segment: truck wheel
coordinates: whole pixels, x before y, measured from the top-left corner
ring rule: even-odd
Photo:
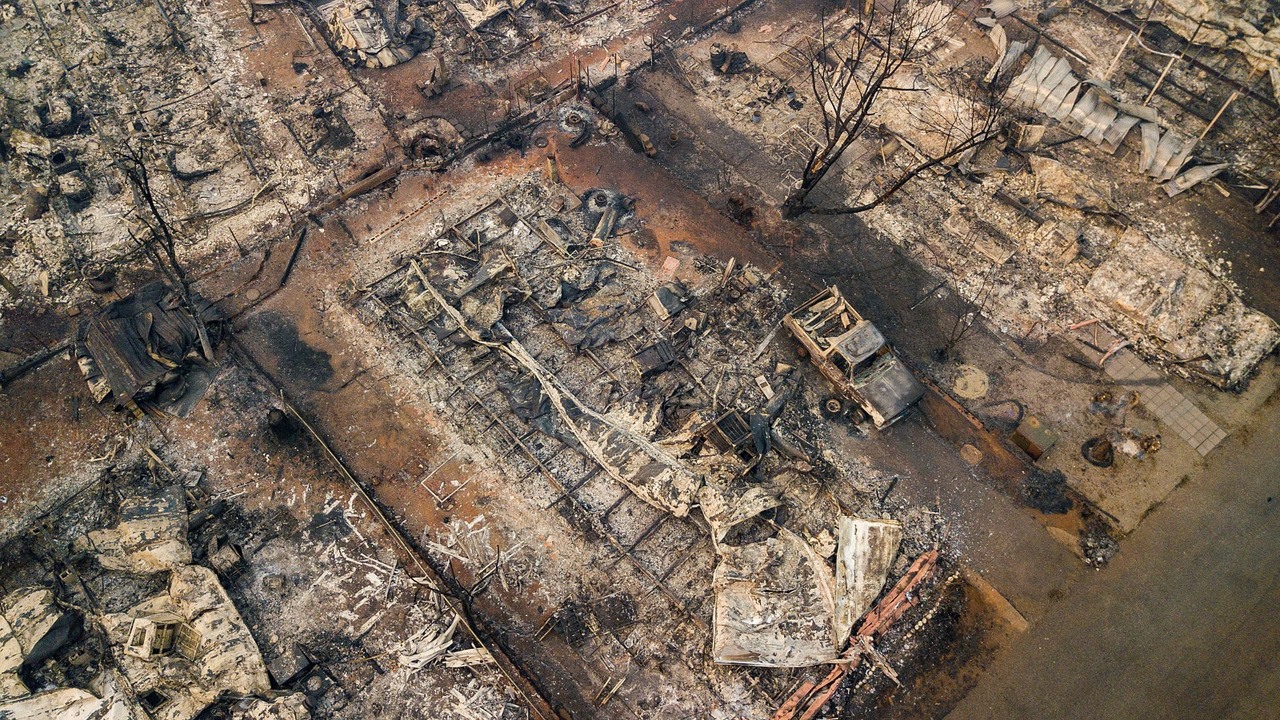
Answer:
[[[859,425],[869,420],[870,419],[866,412],[857,406],[854,406],[849,409],[847,416],[851,423],[855,425]]]
[[[835,396],[830,396],[822,401],[821,406],[821,411],[824,417],[831,419],[839,418],[844,414],[846,409],[844,401],[840,398]]]
[[[806,347],[802,345],[799,345],[796,350],[796,354],[798,358],[802,360],[806,359],[810,355]]]

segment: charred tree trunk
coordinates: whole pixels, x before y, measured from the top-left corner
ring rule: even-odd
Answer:
[[[189,277],[177,256],[175,235],[162,210],[150,181],[150,176],[141,150],[127,145],[124,151],[117,159],[116,163],[129,181],[135,194],[135,201],[140,201],[140,218],[148,230],[141,238],[130,231],[130,236],[142,248],[158,271],[178,290],[185,308],[190,314],[195,323],[202,354],[208,363],[215,363],[214,354],[205,323],[199,308],[195,302]]]
[[[937,112],[935,117],[914,118],[946,138],[942,150],[914,164],[867,202],[835,208],[818,208],[808,198],[848,150],[874,126],[870,121],[888,94],[922,91],[927,98],[930,88],[907,86],[912,80],[898,76],[904,66],[918,61],[946,41],[954,10],[941,11],[904,0],[891,0],[887,3],[867,3],[861,6],[854,26],[842,34],[832,35],[826,20],[821,23],[819,36],[801,49],[808,61],[810,90],[822,112],[822,133],[812,147],[798,185],[782,203],[782,217],[792,219],[808,214],[855,214],[873,209],[921,174],[959,158],[995,135],[1002,123],[1002,92],[994,83],[983,91],[956,95],[956,113]],[[929,111],[928,105],[920,104],[920,112]],[[951,89],[959,91],[959,82]]]

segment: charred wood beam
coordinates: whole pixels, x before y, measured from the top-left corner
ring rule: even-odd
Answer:
[[[308,231],[307,225],[303,225],[298,233],[297,239],[292,252],[281,277],[278,284],[279,287],[283,287],[287,282],[295,266]]]
[[[622,4],[620,0],[618,1],[577,18],[568,24],[567,27],[574,27],[578,25],[613,9]]]
[[[486,43],[476,30],[472,27],[467,19],[452,0],[444,0],[444,4],[455,15],[457,20],[467,35],[477,47],[482,59],[488,61],[493,59],[492,54]]]
[[[1236,90],[1276,110],[1280,110],[1280,104],[1276,100],[1256,91],[1250,86],[1227,76],[1216,68],[1200,60],[1196,57],[1187,57],[1187,61],[1192,66],[1205,71],[1220,81],[1229,84]],[[1090,0],[1079,0],[1082,4],[1102,14],[1132,32],[1138,33],[1142,28],[1142,24],[1135,23],[1119,14],[1103,7]]]
[[[1206,110],[1197,101],[1204,97],[1204,93],[1190,89],[1178,82],[1176,78],[1166,77],[1163,84],[1171,86],[1186,95],[1187,100],[1183,101],[1177,100],[1165,93],[1158,93],[1179,105],[1193,114],[1207,121],[1206,115],[1212,116],[1213,108]],[[1156,77],[1160,76],[1161,70],[1152,67],[1139,57],[1134,59],[1135,65],[1139,69]],[[1148,89],[1152,88],[1153,84],[1138,76],[1128,75],[1134,80]]]
[[[600,473],[603,469],[598,464],[587,473],[584,476],[546,505],[546,509],[550,509],[564,500],[569,498],[571,494],[579,489],[589,481]]]
[[[43,364],[55,356],[70,348],[71,340],[65,340],[58,344],[41,351],[24,359],[13,366],[0,371],[0,390],[7,385]]]
[[[505,355],[532,375],[546,392],[561,418],[565,420],[574,435],[584,447],[590,447],[590,440],[584,437],[565,406],[564,389],[552,381],[552,377],[518,340],[503,344],[495,344],[484,340],[468,326],[461,313],[443,298],[422,271],[415,261],[410,261],[411,267],[442,309],[475,344],[493,349]],[[575,507],[587,517],[592,517],[591,513],[572,492],[567,492],[561,481],[532,450],[506,423],[499,421],[489,404],[481,403],[471,387],[459,384],[446,370],[446,375],[469,394],[506,435],[512,445],[510,451],[517,450],[539,469],[542,474],[555,489],[566,494]],[[690,611],[686,602],[680,598],[647,567],[625,548],[621,540],[604,525],[605,516],[595,518],[602,536],[614,550],[627,558],[635,570],[703,630],[709,629],[704,619]],[[651,453],[658,452],[650,443],[629,430],[612,423],[573,397],[571,401],[572,407],[623,434]],[[608,467],[604,460],[593,455],[592,460],[622,486],[627,486],[615,469]],[[429,352],[433,352],[420,337],[415,335],[421,346]],[[634,496],[629,487],[620,500]]]
[[[636,540],[629,544],[626,549],[626,553],[631,553],[672,517],[669,513],[662,512],[640,533]]]
[[[1009,16],[1037,34],[1037,36],[1047,41],[1070,55],[1080,62],[1087,66],[1090,64],[1090,60],[1082,55],[1077,51],[1058,40],[1051,35],[1043,28],[1019,16],[1020,15],[1016,12]]]
[[[1208,123],[1210,119],[1204,112],[1198,109],[1192,104],[1185,102],[1184,100],[1174,96],[1164,85],[1155,89],[1156,94],[1183,110],[1204,122]],[[1135,74],[1127,74],[1126,76],[1137,84],[1149,90],[1153,88],[1153,84],[1140,76]]]

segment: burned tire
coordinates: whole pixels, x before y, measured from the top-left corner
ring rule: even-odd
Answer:
[[[855,425],[859,425],[869,420],[869,416],[864,410],[857,406],[851,405],[846,413],[847,418]]]
[[[820,409],[823,416],[829,419],[834,419],[843,416],[848,408],[846,402],[837,396],[830,396],[822,401],[820,405]]]
[[[803,345],[798,345],[796,351],[796,355],[799,359],[803,360],[808,358],[809,354],[807,348]]]

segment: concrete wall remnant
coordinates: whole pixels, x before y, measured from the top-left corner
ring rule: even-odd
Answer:
[[[187,539],[187,512],[181,487],[170,487],[151,496],[128,498],[120,504],[121,521],[116,527],[89,531],[84,548],[97,551],[99,562],[106,568],[137,573],[151,573],[174,569],[191,563],[192,555]]]
[[[893,520],[869,520],[842,516],[839,526],[835,581],[836,607],[834,642],[838,647],[847,638],[855,622],[871,607],[883,588],[901,543],[903,532],[901,523]]]

